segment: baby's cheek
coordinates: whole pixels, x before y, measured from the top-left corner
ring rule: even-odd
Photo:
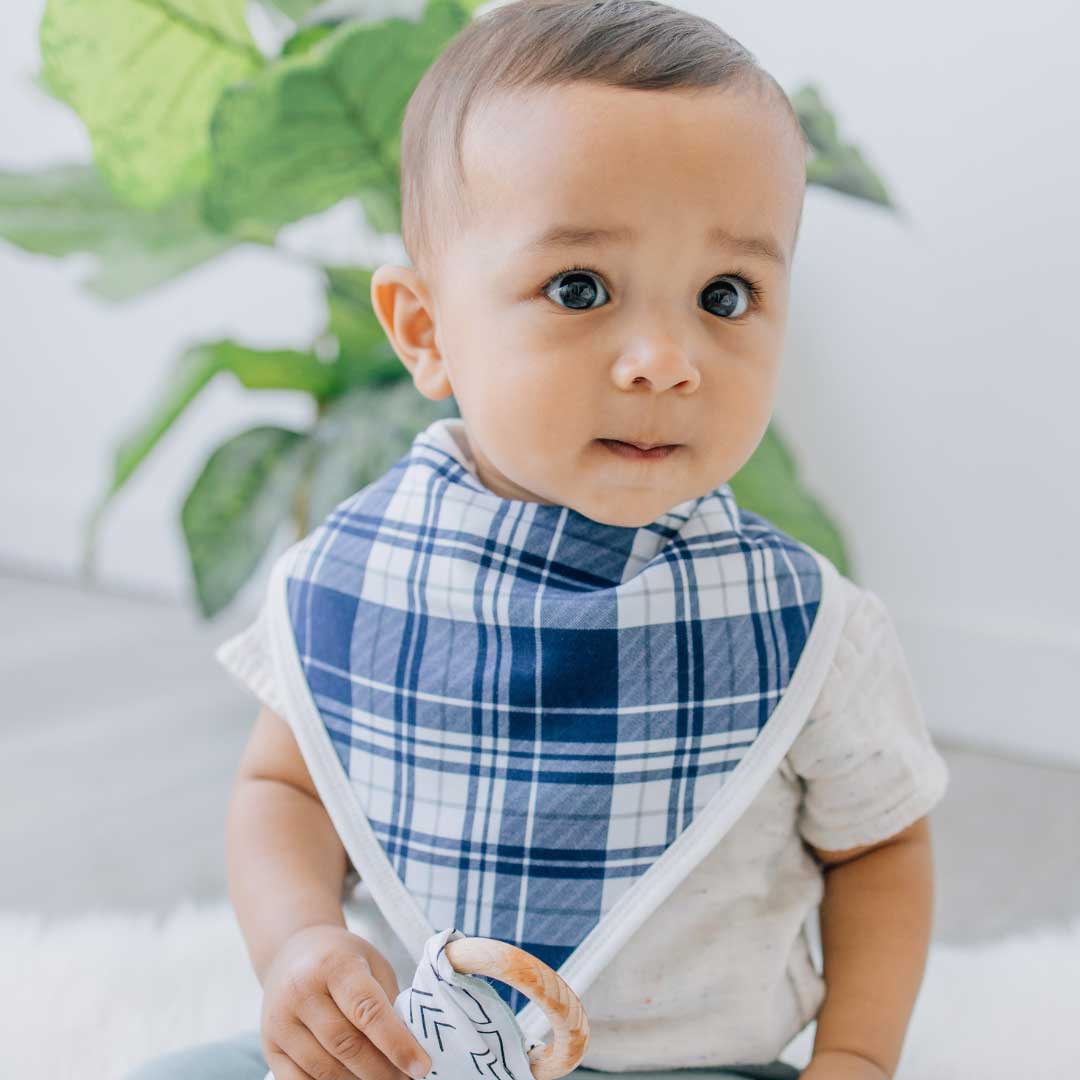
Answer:
[[[538,443],[554,447],[575,433],[581,422],[582,405],[580,392],[575,386],[550,375],[515,379],[511,391],[507,395],[502,423],[514,440],[530,444],[536,449]]]

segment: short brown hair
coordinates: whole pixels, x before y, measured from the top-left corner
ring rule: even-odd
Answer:
[[[579,82],[642,90],[727,86],[769,97],[788,115],[806,152],[809,146],[791,102],[778,83],[741,44],[711,21],[653,0],[515,0],[472,19],[449,42],[418,83],[405,109],[401,135],[402,241],[415,267],[424,268],[436,261],[451,233],[464,224],[465,190],[462,139],[469,108],[501,90]]]

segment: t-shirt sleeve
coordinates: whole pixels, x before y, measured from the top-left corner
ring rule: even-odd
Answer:
[[[245,630],[223,642],[215,651],[215,658],[235,677],[261,701],[281,716],[285,717],[285,706],[275,681],[268,632],[268,613],[264,603],[255,619]]]
[[[847,582],[849,588],[857,590],[827,678],[808,719],[788,754],[788,760],[804,786],[798,821],[799,832],[809,845],[834,852],[877,842],[898,833],[928,812],[944,796],[949,780],[947,765],[933,744],[915,690],[903,650],[887,608],[876,594]]]

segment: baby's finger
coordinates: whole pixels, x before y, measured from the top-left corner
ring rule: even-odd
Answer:
[[[334,1000],[326,993],[305,998],[298,1010],[297,1015],[328,1053],[345,1067],[349,1078],[357,1077],[363,1080],[407,1080],[371,1041],[364,1031],[358,1029],[342,1012]]]
[[[366,965],[340,963],[334,965],[326,979],[327,989],[344,1017],[364,1034],[401,1072],[413,1077],[426,1076],[431,1068],[430,1058],[412,1034],[405,1022],[396,1014],[385,991]]]
[[[399,989],[395,972],[392,966],[383,954],[378,952],[364,953],[372,974],[382,987],[391,1003],[395,1001],[399,993]]]
[[[282,1036],[278,1048],[271,1045],[266,1048],[267,1063],[276,1080],[354,1080],[354,1076],[341,1062],[334,1059],[320,1043],[306,1025],[297,1020],[289,1024],[286,1034]]]
[[[304,1073],[291,1059],[280,1050],[276,1050],[266,1054],[267,1063],[274,1080],[311,1080],[308,1074]]]

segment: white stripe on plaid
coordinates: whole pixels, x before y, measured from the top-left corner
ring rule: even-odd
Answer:
[[[504,499],[480,484],[441,418],[417,435],[410,450],[380,478],[343,502],[297,546],[286,576],[289,619],[307,686],[356,798],[391,866],[432,925],[513,942],[558,969],[575,948],[719,792],[760,735],[788,686],[820,606],[821,572],[815,554],[759,516],[739,508],[726,484],[640,528],[603,525],[566,507]],[[516,1013],[527,1003],[522,994],[500,983],[495,986]]]

